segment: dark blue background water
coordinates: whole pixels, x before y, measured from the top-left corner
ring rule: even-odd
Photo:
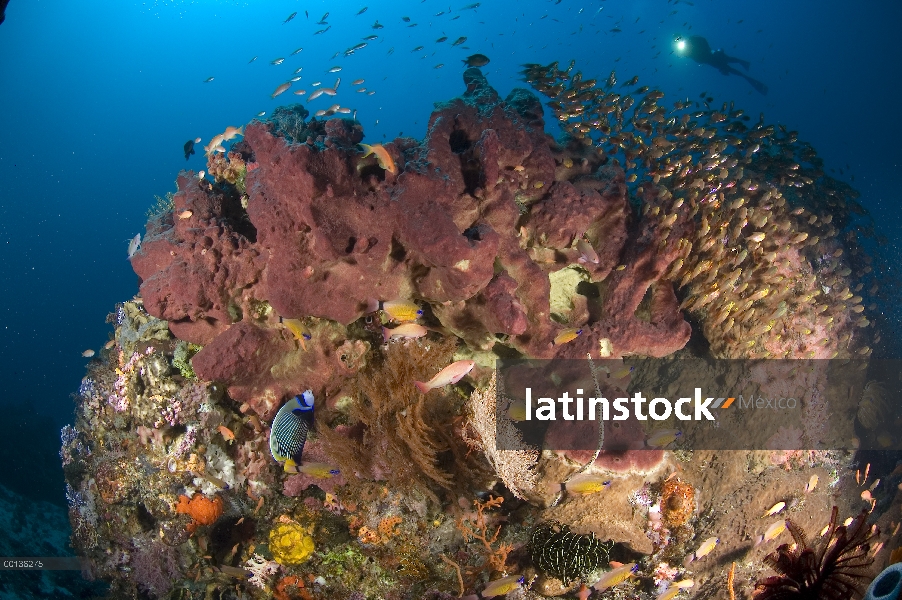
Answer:
[[[478,10],[461,10],[466,0],[317,2],[135,1],[11,0],[0,34],[0,400],[4,418],[0,419],[0,482],[21,491],[62,501],[57,452],[59,427],[71,419],[71,397],[84,373],[83,349],[99,349],[108,339],[107,313],[137,292],[137,281],[126,260],[127,240],[144,229],[145,214],[156,196],[173,190],[179,168],[205,169],[201,150],[186,163],[181,151],[185,140],[200,136],[206,142],[229,125],[243,125],[261,111],[296,101],[291,91],[343,79],[336,99],[322,97],[308,105],[313,111],[337,102],[355,109],[371,143],[403,134],[422,137],[433,104],[462,93],[462,58],[479,51],[492,59],[484,71],[502,95],[518,85],[519,64],[576,60],[585,77],[603,80],[615,68],[620,82],[639,74],[640,82],[667,92],[662,105],[706,91],[717,101],[733,100],[755,118],[764,111],[768,122],[785,124],[814,145],[829,167],[842,169],[892,241],[883,251],[897,253],[900,227],[898,206],[902,131],[899,116],[902,2],[868,2],[866,12],[847,2],[782,2],[564,0],[560,2],[484,0]],[[705,35],[713,46],[752,62],[750,74],[769,85],[769,95],[758,95],[745,81],[672,54],[673,38],[677,35]],[[302,80],[274,101],[269,94],[302,66]],[[352,56],[331,58],[373,33],[380,37]],[[328,10],[330,30],[316,37],[317,21]],[[357,94],[351,82],[359,77],[376,95]],[[461,47],[449,46],[459,36],[469,37]],[[288,24],[281,23],[295,10],[300,14]],[[287,59],[279,66],[269,64],[279,56]],[[340,74],[325,73],[340,64]],[[370,28],[377,19],[385,29]]]

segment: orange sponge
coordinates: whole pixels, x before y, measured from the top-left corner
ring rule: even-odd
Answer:
[[[211,500],[202,495],[195,495],[190,499],[184,495],[180,495],[178,504],[175,512],[189,515],[194,521],[188,525],[188,530],[193,533],[199,525],[211,525],[220,517],[223,511],[223,502],[218,496]]]

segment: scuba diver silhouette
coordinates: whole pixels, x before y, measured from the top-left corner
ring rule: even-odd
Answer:
[[[749,62],[726,54],[722,49],[712,51],[708,42],[703,36],[693,36],[689,38],[678,38],[677,43],[678,54],[691,58],[698,63],[713,66],[725,75],[737,75],[747,80],[755,90],[764,95],[768,92],[767,86],[763,83],[730,66],[734,62],[742,66],[745,71],[749,70],[750,66]]]

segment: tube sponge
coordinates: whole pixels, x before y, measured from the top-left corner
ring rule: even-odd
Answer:
[[[902,563],[896,563],[891,565],[881,572],[868,588],[863,600],[897,600],[902,592]]]

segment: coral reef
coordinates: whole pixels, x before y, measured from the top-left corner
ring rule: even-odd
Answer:
[[[855,231],[843,232],[864,210],[855,200],[859,195],[847,185],[826,176],[812,146],[798,142],[798,133],[759,122],[751,127],[743,112],[725,104],[721,109],[693,113],[691,101],[677,102],[672,112],[657,104],[663,93],[648,89],[638,103],[633,96],[616,94],[582,80],[582,73],[552,65],[528,65],[524,73],[533,88],[552,97],[550,105],[575,144],[597,148],[599,153],[623,158],[627,170],[642,166],[642,177],[631,175],[635,196],[641,200],[643,217],[636,242],[626,247],[624,259],[610,280],[604,313],[621,319],[637,309],[648,289],[645,325],[605,325],[604,318],[592,326],[592,333],[605,332],[620,355],[622,331],[651,333],[651,326],[674,337],[681,332],[688,340],[688,325],[677,318],[676,299],[668,282],[675,282],[686,296],[681,305],[701,321],[702,330],[716,357],[825,358],[869,354],[868,335],[858,331],[871,322],[858,314],[864,311],[863,297],[851,289],[861,290],[866,283],[849,279],[853,272],[871,273],[870,258],[860,249]],[[583,336],[572,347],[572,357],[591,350],[598,335]],[[657,348],[652,338],[644,355],[663,356],[678,348]],[[625,277],[641,285],[624,282]]]
[[[89,560],[88,576],[110,581],[110,597],[186,598],[450,598],[492,592],[507,582],[515,597],[544,597],[619,585],[642,600],[695,584],[705,597],[760,576],[767,548],[780,533],[779,523],[752,548],[749,541],[769,505],[825,519],[829,503],[845,493],[844,512],[867,495],[872,511],[891,501],[882,486],[849,492],[838,473],[852,461],[852,451],[821,448],[837,392],[815,372],[759,372],[742,382],[727,368],[707,364],[694,378],[738,388],[775,382],[808,389],[801,425],[785,423],[760,453],[694,451],[677,441],[652,444],[643,423],[634,417],[599,428],[596,422],[554,424],[530,439],[515,428],[515,401],[492,370],[497,359],[577,359],[584,374],[565,374],[601,395],[621,397],[628,385],[659,379],[677,387],[681,366],[670,357],[869,357],[870,321],[864,312],[867,257],[852,230],[857,210],[853,191],[823,174],[818,158],[790,132],[745,123],[739,110],[664,109],[654,89],[638,102],[554,65],[527,65],[526,80],[545,95],[567,134],[560,142],[546,135],[542,102],[523,88],[502,99],[476,67],[465,70],[465,94],[435,107],[424,140],[399,138],[362,157],[363,129],[354,119],[312,117],[298,104],[247,125],[244,140],[208,157],[209,177],[182,171],[171,204],[150,213],[143,245],[130,259],[140,279],[140,296],[116,307],[113,338],[90,364],[78,394],[76,422],[62,433],[73,546]],[[269,424],[284,402],[307,390],[315,397],[314,421],[297,473],[285,473],[269,455]],[[875,382],[855,411],[861,428],[878,430],[891,408]],[[422,393],[415,384],[464,359],[477,365],[464,378]],[[406,320],[387,301],[402,300],[420,337],[393,339],[382,330]],[[861,547],[862,525],[837,526],[835,510],[829,539]],[[781,566],[813,553],[798,540],[796,549],[781,545],[768,562]],[[738,566],[727,573],[711,552],[731,552]],[[664,359],[638,369],[633,356]],[[813,467],[830,486],[810,478]]]

